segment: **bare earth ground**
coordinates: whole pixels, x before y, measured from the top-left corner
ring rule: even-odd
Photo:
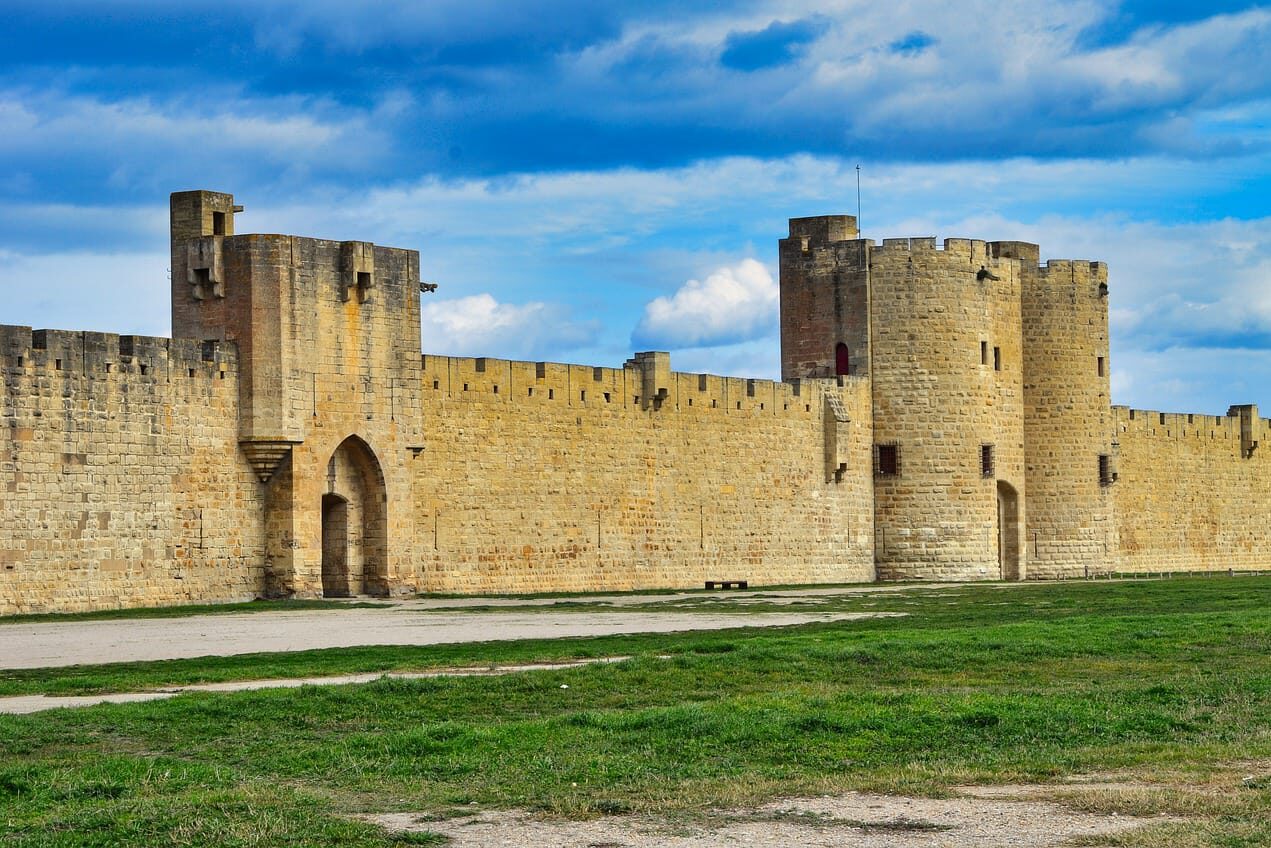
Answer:
[[[1119,833],[1170,819],[1133,817],[1080,812],[1035,797],[1052,787],[1012,787],[1016,793],[998,793],[995,798],[968,797],[940,800],[856,793],[810,798],[787,799],[751,809],[723,811],[676,821],[647,815],[606,817],[585,821],[540,820],[522,812],[485,811],[466,817],[436,821],[404,812],[364,817],[393,832],[432,831],[450,837],[454,848],[518,848],[530,845],[546,848],[735,848],[739,846],[805,846],[809,848],[1006,848],[1010,846],[1061,846],[1075,838]]]
[[[623,611],[620,605],[677,600],[685,595],[653,595],[586,599],[590,603],[611,601],[616,608],[611,612],[554,611],[549,615],[520,612],[499,612],[488,607],[562,604],[559,599],[520,601],[489,599],[434,599],[391,603],[382,607],[203,615],[176,618],[0,624],[5,650],[0,653],[0,669],[37,668],[115,662],[142,661],[376,645],[420,645],[755,627],[767,627],[871,617],[869,613],[758,613],[745,615],[677,610],[663,612]],[[763,593],[770,603],[776,594],[784,593]],[[797,590],[800,597],[817,590]],[[488,608],[464,611],[463,606]],[[852,590],[822,590],[826,593]]]

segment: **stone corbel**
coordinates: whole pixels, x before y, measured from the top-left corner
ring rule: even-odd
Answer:
[[[374,245],[368,242],[346,241],[341,243],[340,299],[345,302],[349,301],[355,289],[360,303],[369,303],[374,282]]]
[[[224,284],[222,239],[214,235],[190,240],[187,244],[187,279],[192,288],[194,298],[201,301],[210,297],[225,298]]]

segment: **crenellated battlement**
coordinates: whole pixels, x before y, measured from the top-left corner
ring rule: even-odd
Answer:
[[[1271,444],[1271,419],[1259,417],[1249,418],[1240,414],[1240,407],[1233,407],[1226,415],[1168,412],[1115,405],[1111,407],[1116,433],[1175,440],[1191,440],[1201,442],[1231,442],[1234,450],[1240,450],[1243,441],[1253,440],[1262,444]]]
[[[610,411],[616,414],[672,411],[678,414],[708,414],[784,415],[807,418],[821,416],[824,394],[838,395],[845,387],[868,385],[865,377],[844,377],[786,382],[669,371],[665,395],[657,405],[650,405],[646,381],[634,359],[621,369],[558,363],[430,355],[422,356],[423,397],[452,402],[495,404],[540,404]]]
[[[91,380],[112,381],[132,376],[168,382],[194,378],[224,378],[236,375],[238,364],[237,346],[232,342],[179,339],[82,331],[35,329],[26,326],[0,325],[0,361],[6,371],[31,376],[73,376]]]

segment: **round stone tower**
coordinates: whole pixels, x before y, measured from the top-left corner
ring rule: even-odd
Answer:
[[[872,340],[870,358],[875,439],[876,557],[882,579],[1013,579],[1020,578],[1024,498],[1023,366],[1018,262],[991,257],[986,242],[949,238],[940,250],[933,239],[889,239],[870,251]]]
[[[831,218],[791,220],[791,237],[781,241],[782,350],[783,378],[792,379],[845,372],[870,376],[874,438],[875,554],[879,579],[1018,579],[1025,571],[1023,370],[1019,260],[993,255],[985,242],[951,238],[938,247],[934,238],[885,240],[881,246],[857,238],[853,220],[850,235]]]

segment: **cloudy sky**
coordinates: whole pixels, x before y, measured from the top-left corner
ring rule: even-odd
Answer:
[[[1230,403],[1271,401],[1271,7],[1226,0],[1045,0],[630,2],[599,0],[223,0],[217,3],[7,0],[0,52],[0,323],[167,335],[166,197],[171,190],[202,188],[232,192],[247,208],[238,229],[360,239],[421,250],[424,278],[441,284],[425,301],[423,348],[438,352],[618,365],[635,349],[670,349],[675,368],[748,376],[777,376],[775,245],[789,216],[856,212],[855,165],[862,166],[862,225],[866,238],[930,235],[1039,241],[1045,257],[1107,260],[1111,269],[1114,401],[1155,409],[1222,413]]]

